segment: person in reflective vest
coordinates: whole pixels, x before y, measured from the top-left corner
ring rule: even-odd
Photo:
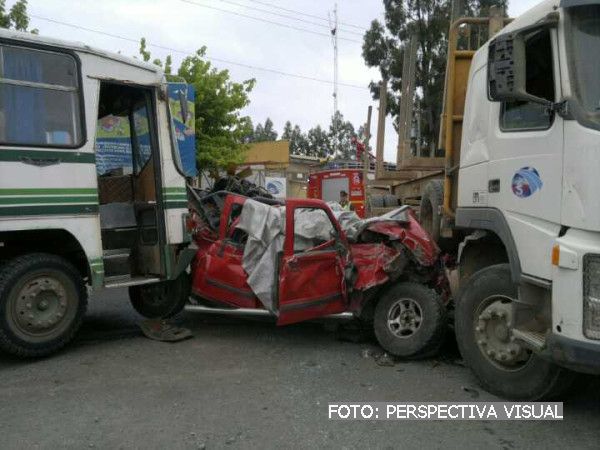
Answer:
[[[340,194],[340,202],[339,202],[342,207],[343,210],[348,211],[353,211],[354,209],[353,205],[349,202],[349,200],[348,193],[345,191],[341,191]]]

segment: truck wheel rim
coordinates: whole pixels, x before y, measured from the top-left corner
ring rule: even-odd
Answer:
[[[397,337],[405,339],[413,336],[418,331],[422,324],[423,318],[422,310],[417,302],[411,299],[400,299],[393,304],[389,310],[387,320],[388,329]]]
[[[475,313],[473,326],[477,345],[484,357],[496,367],[504,371],[519,371],[530,362],[532,353],[522,345],[511,334],[512,318],[512,311],[511,304],[513,300],[509,296],[495,295],[487,298],[480,304]]]
[[[28,342],[44,342],[59,337],[68,327],[76,313],[77,299],[76,293],[73,285],[68,278],[61,273],[53,272],[39,272],[29,275],[14,287],[9,297],[7,316],[9,326],[16,336]]]

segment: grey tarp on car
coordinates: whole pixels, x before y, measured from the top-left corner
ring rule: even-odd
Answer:
[[[243,207],[237,228],[246,232],[248,236],[245,246],[242,264],[248,276],[247,282],[251,289],[267,310],[276,313],[276,301],[275,294],[277,290],[279,261],[283,252],[285,237],[285,208],[280,206],[271,206],[248,198]],[[294,252],[298,253],[314,247],[333,238],[332,232],[333,226],[327,214],[321,209],[301,208],[296,210],[294,221]],[[339,204],[330,202],[329,206],[350,242],[358,242],[364,230],[371,224],[377,222],[403,222],[408,220],[405,212],[406,207],[400,208],[380,217],[362,220],[354,212],[343,210]]]
[[[275,313],[275,300],[274,295],[276,283],[278,279],[277,273],[277,261],[283,249],[285,226],[285,214],[282,208],[274,207],[249,199],[244,203],[237,228],[246,232],[248,236],[244,251],[242,265],[248,276],[247,283],[266,309]]]
[[[267,310],[276,313],[275,302],[276,283],[278,283],[278,262],[282,254],[285,237],[285,208],[265,204],[254,200],[249,199],[244,203],[237,228],[247,233],[248,237],[244,250],[242,265],[248,276],[247,283]],[[332,238],[331,232],[333,225],[323,210],[301,208],[296,211],[294,222],[295,227],[294,252],[301,252],[327,241]]]

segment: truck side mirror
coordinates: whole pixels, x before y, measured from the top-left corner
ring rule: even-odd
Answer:
[[[525,43],[521,36],[511,33],[499,36],[491,42],[489,46],[488,73],[488,94],[491,101],[511,101],[519,99],[526,94],[526,70]]]
[[[528,68],[527,63],[527,41],[540,32],[558,24],[558,15],[550,14],[541,22],[534,25],[517,31],[501,34],[490,42],[488,57],[488,97],[490,101],[499,102],[512,102],[519,101],[536,103],[552,107],[552,101],[533,95],[527,91]]]

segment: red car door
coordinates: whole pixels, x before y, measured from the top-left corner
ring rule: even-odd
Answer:
[[[287,200],[286,205],[286,235],[282,260],[280,264],[278,306],[278,325],[284,325],[347,311],[347,298],[344,273],[346,262],[347,244],[337,222],[326,205],[322,201],[300,200]],[[315,219],[325,227],[321,227],[320,236],[311,241],[302,237],[302,229],[303,224],[309,227],[315,223]],[[299,220],[302,213],[311,215],[311,221]]]
[[[259,301],[247,283],[247,276],[242,266],[244,247],[244,233],[235,228],[242,206],[246,199],[240,196],[230,195],[225,200],[221,216],[218,239],[198,258],[194,272],[192,292],[195,296],[214,302],[221,303],[240,308],[253,308],[260,307]]]

